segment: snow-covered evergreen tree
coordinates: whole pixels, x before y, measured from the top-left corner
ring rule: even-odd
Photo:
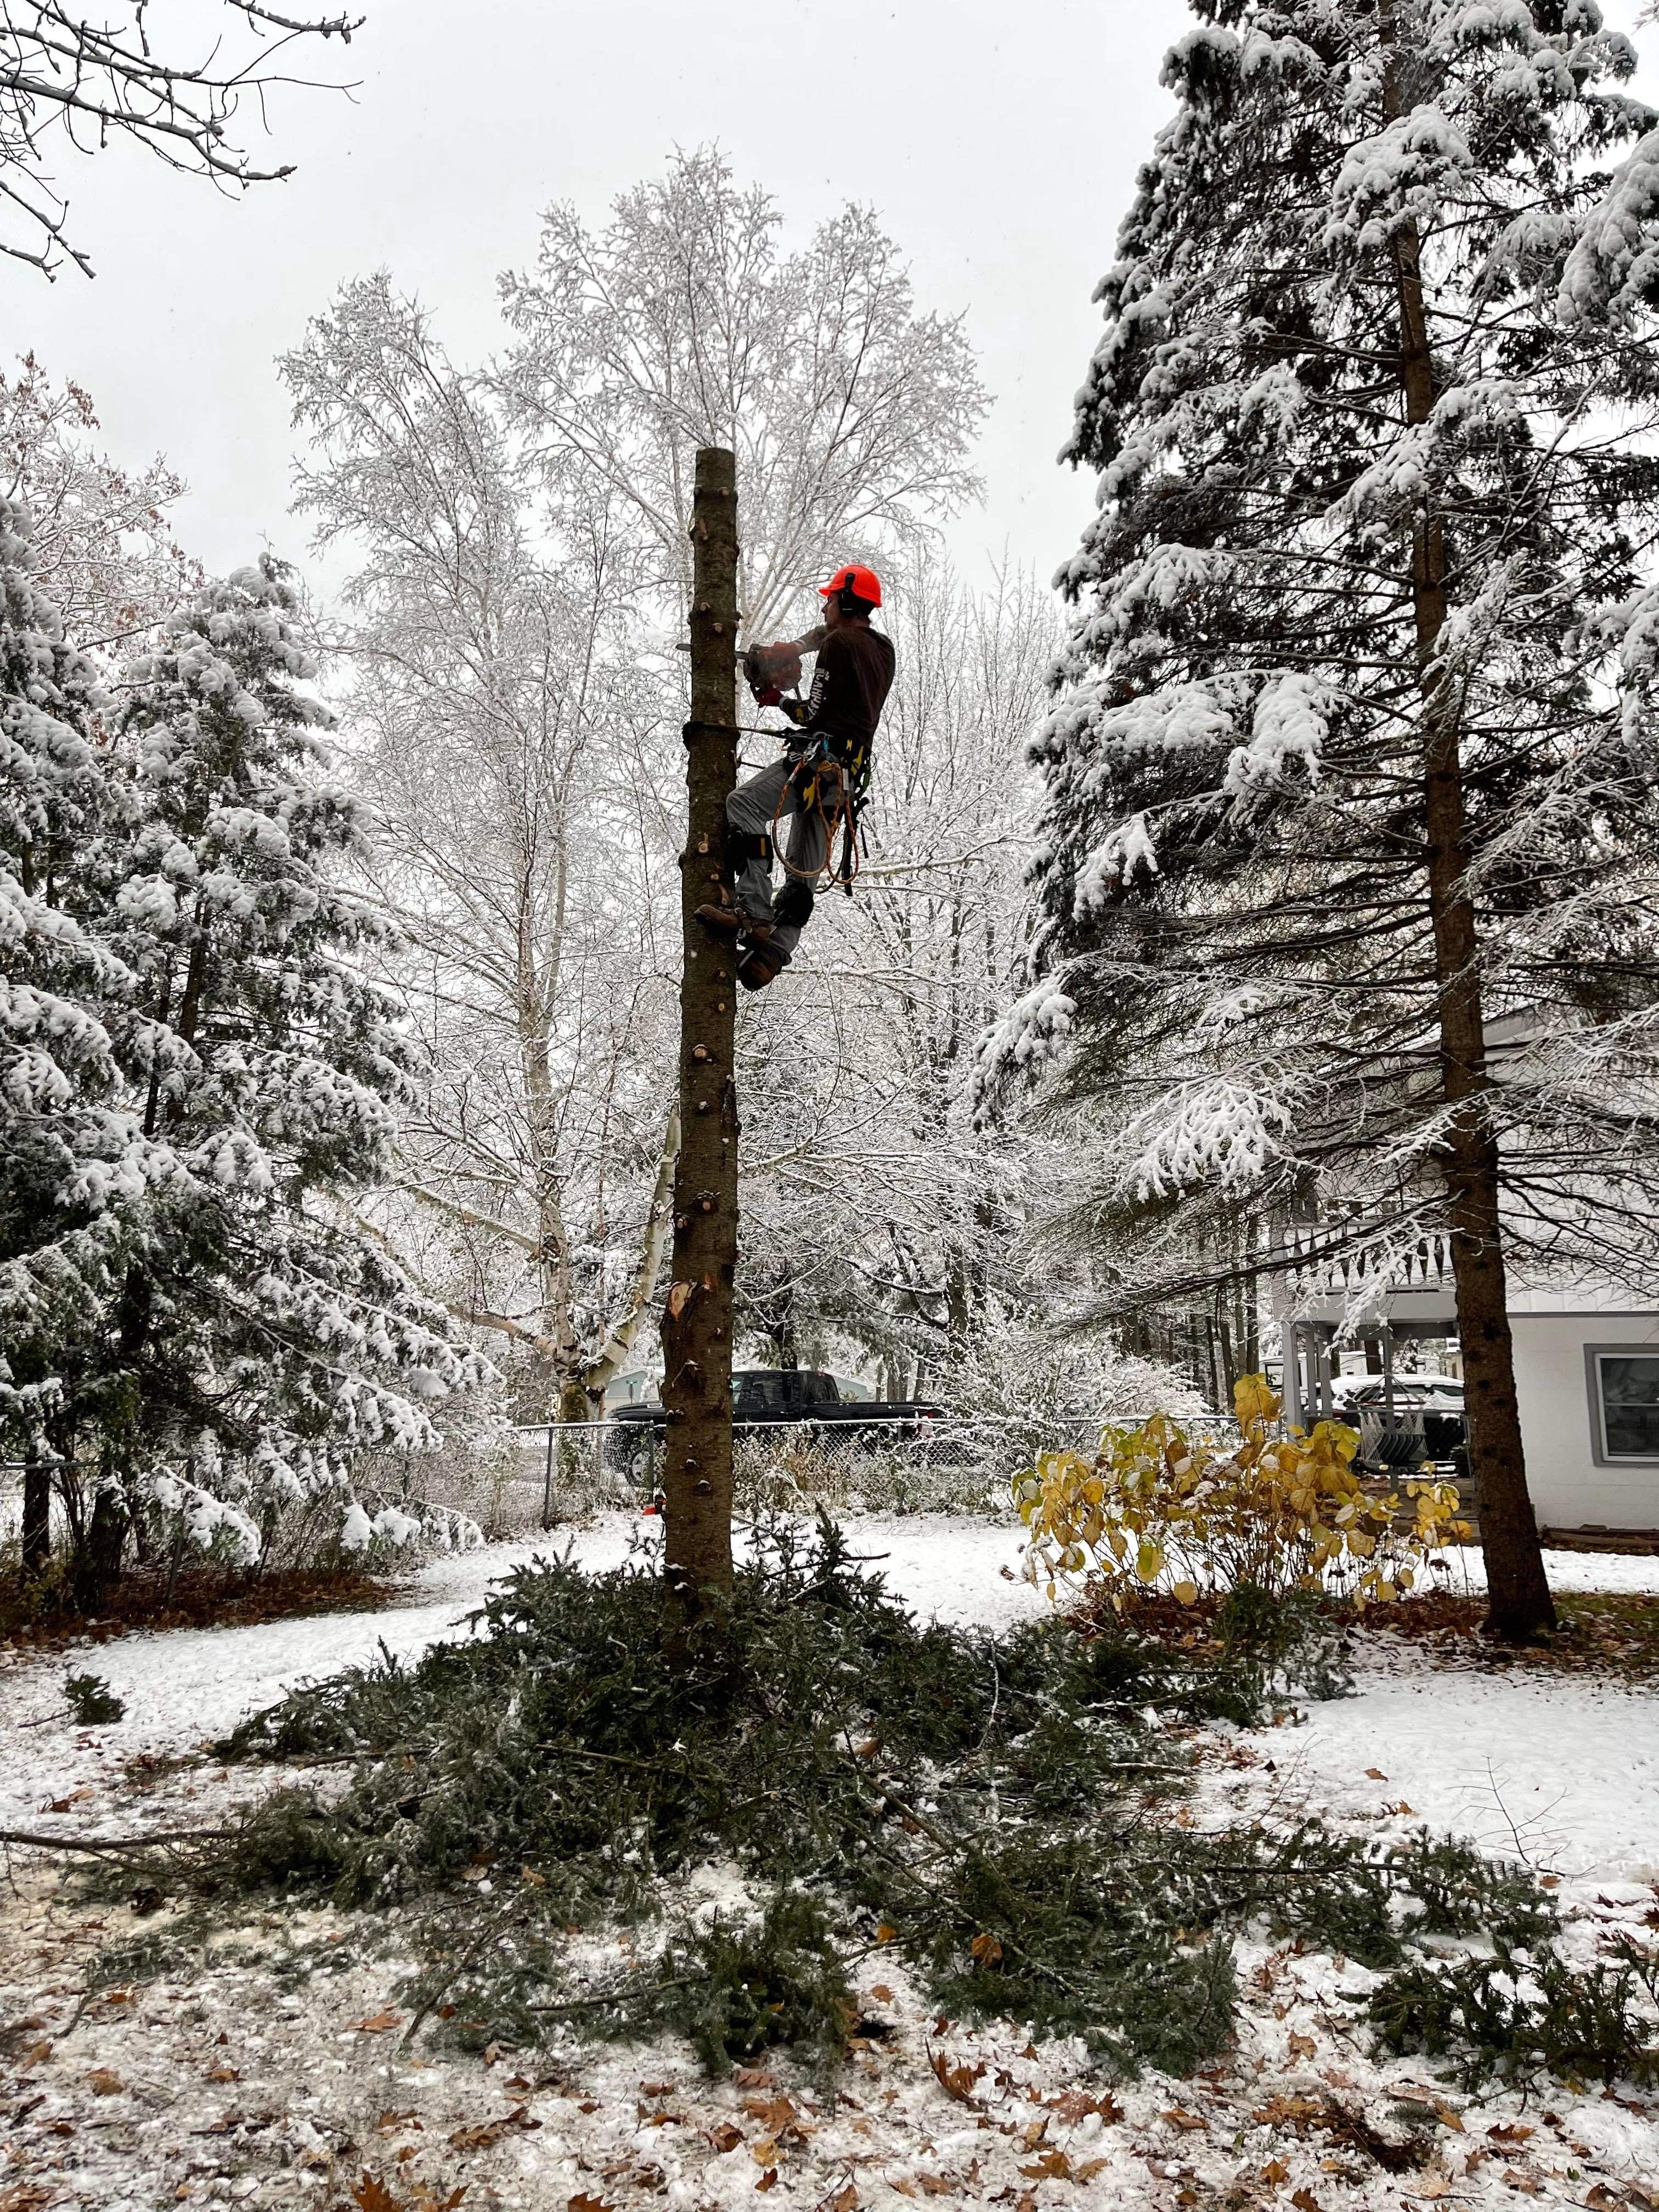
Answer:
[[[28,517],[21,506],[0,498],[0,1448],[42,1467],[74,1421],[64,1388],[64,1345],[105,1298],[119,1256],[123,1201],[143,1189],[142,1157],[134,1120],[122,1108],[112,1040],[101,1015],[131,979],[78,919],[80,860],[100,826],[109,798],[106,761],[93,739],[100,699],[94,671],[64,641],[58,611],[38,587]],[[32,1472],[25,1502],[25,1550],[35,1565],[46,1536],[46,1475]]]
[[[1523,1474],[1505,1295],[1505,1262],[1641,1268],[1650,1260],[1659,1166],[1651,1085],[1659,1030],[1654,890],[1659,805],[1653,690],[1659,659],[1658,468],[1659,117],[1622,91],[1634,54],[1589,0],[1193,0],[1198,20],[1166,64],[1179,109],[1158,141],[1101,291],[1108,325],[1079,398],[1072,459],[1101,471],[1097,514],[1061,580],[1077,606],[1057,708],[1036,747],[1047,787],[1043,947],[1029,996],[993,1047],[1006,1058],[1074,1039],[1073,1081],[1113,1109],[1102,1206],[1161,1224],[1163,1263],[1142,1247],[1137,1296],[1212,1285],[1241,1218],[1321,1219],[1314,1245],[1375,1285],[1427,1232],[1449,1231],[1495,1626],[1522,1634],[1551,1616]]]
[[[380,1242],[352,1218],[349,1194],[380,1171],[407,1079],[392,1001],[362,971],[358,955],[379,925],[335,880],[359,833],[355,807],[328,776],[314,731],[327,714],[305,688],[314,670],[295,634],[295,596],[280,566],[268,559],[206,589],[171,625],[160,651],[135,666],[122,730],[128,812],[102,850],[106,927],[138,982],[121,1047],[149,1158],[150,1194],[109,1326],[104,1380],[106,1457],[93,1575],[108,1572],[132,1504],[162,1482],[168,1504],[188,1510],[198,1535],[219,1522],[254,1547],[260,1516],[284,1500],[346,1485],[354,1448],[431,1443],[430,1404],[479,1373]]]

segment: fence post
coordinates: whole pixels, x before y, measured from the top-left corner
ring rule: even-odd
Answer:
[[[544,1533],[550,1532],[553,1525],[552,1514],[553,1476],[556,1426],[550,1419],[547,1430],[547,1448],[544,1474],[544,1495],[541,1526]]]

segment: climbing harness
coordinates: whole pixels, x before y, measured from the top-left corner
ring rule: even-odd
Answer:
[[[859,870],[860,847],[859,811],[868,781],[868,746],[860,743],[849,760],[843,760],[827,737],[819,736],[801,754],[780,793],[771,823],[770,842],[787,875],[814,884],[821,873],[851,897]],[[798,868],[790,861],[777,828],[793,790],[796,794],[793,810],[799,817],[817,812],[824,830],[824,860],[819,867]],[[834,844],[837,827],[842,831],[842,853],[839,870],[834,860]],[[825,805],[824,787],[830,786],[830,804]]]

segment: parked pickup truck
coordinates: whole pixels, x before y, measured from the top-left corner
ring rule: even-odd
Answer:
[[[839,1429],[856,1431],[861,1425],[899,1439],[925,1435],[933,1422],[943,1417],[944,1407],[933,1402],[843,1399],[832,1376],[818,1370],[755,1368],[733,1370],[733,1425],[743,1427],[799,1423],[833,1424]],[[615,1427],[662,1426],[666,1418],[660,1400],[617,1407],[611,1418]]]

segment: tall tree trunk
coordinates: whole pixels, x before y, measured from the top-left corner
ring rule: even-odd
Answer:
[[[674,1182],[674,1244],[662,1330],[667,1430],[665,1452],[665,1622],[671,1656],[683,1656],[689,1632],[700,1619],[722,1610],[732,1583],[732,1334],[738,1224],[738,1119],[734,1070],[735,962],[732,953],[710,938],[694,916],[696,905],[729,895],[733,878],[726,848],[725,801],[736,779],[735,678],[738,547],[734,455],[721,448],[698,449],[691,540],[693,549],[690,719],[686,722],[688,836],[681,861],[684,950],[678,1079],[682,1139]]]
[[[1439,641],[1447,619],[1447,551],[1442,524],[1430,509],[1414,528],[1412,580],[1419,683],[1424,707],[1423,769],[1429,905],[1436,967],[1441,1082],[1451,1115],[1443,1149],[1471,1467],[1476,1487],[1488,1589],[1487,1632],[1518,1641],[1556,1623],[1526,1479],[1501,1233],[1499,1148],[1492,1117],[1492,1087],[1486,1065],[1477,919],[1467,886],[1470,855],[1461,750],[1461,702],[1456,686],[1438,663]],[[1417,228],[1410,223],[1391,241],[1400,309],[1399,373],[1410,422],[1426,422],[1436,399]],[[1390,58],[1386,107],[1400,112],[1396,58]],[[1384,35],[1392,42],[1392,4],[1383,0]]]
[[[52,1478],[49,1463],[31,1455],[24,1468],[21,1512],[21,1565],[26,1578],[39,1579],[45,1572],[50,1561]]]

